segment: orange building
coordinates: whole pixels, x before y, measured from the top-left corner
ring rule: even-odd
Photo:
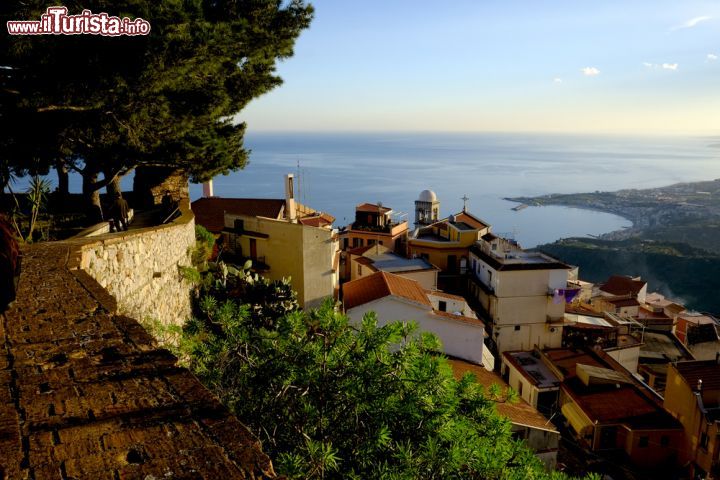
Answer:
[[[341,246],[343,250],[380,244],[387,247],[399,254],[405,255],[408,227],[407,221],[400,221],[393,219],[394,213],[391,208],[378,204],[364,203],[356,206],[355,221],[340,232]]]

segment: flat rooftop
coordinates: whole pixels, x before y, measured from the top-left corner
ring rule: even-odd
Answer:
[[[541,359],[532,355],[532,352],[504,352],[503,356],[529,380],[538,388],[546,388],[557,387],[560,383],[558,377],[545,365]]]
[[[396,254],[388,252],[377,255],[366,255],[366,257],[372,261],[372,265],[379,270],[394,273],[423,270],[437,270],[437,268],[427,261],[421,258],[408,259]]]

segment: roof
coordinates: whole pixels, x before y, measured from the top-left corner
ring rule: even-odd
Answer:
[[[680,423],[662,408],[660,399],[650,390],[628,374],[626,370],[608,355],[601,351],[560,349],[548,349],[543,353],[565,376],[561,387],[573,400],[578,407],[594,422],[607,423],[623,423],[635,429],[681,429]],[[587,372],[594,372],[593,377],[600,381],[584,383],[580,377],[587,379]],[[626,383],[612,382],[613,377],[608,370],[617,372],[617,379],[623,378]],[[608,384],[600,383],[603,376]],[[580,378],[577,374],[579,369]]]
[[[696,325],[717,325],[717,322],[711,317],[706,315],[692,314],[684,314],[678,316],[678,320],[684,320],[688,323]]]
[[[552,372],[544,362],[532,352],[519,351],[513,352],[507,351],[502,353],[503,357],[522,375],[532,384],[539,388],[550,388],[557,387],[561,380]]]
[[[638,306],[640,305],[636,298],[630,298],[628,299],[619,299],[609,300],[607,301],[617,307],[623,307]]]
[[[571,268],[568,265],[546,255],[535,252],[518,252],[525,255],[524,257],[509,259],[505,259],[492,256],[485,252],[475,243],[470,248],[470,252],[477,256],[481,260],[497,271],[543,270],[563,269],[567,270]]]
[[[335,217],[331,215],[324,213],[317,213],[300,218],[299,221],[302,225],[317,227],[323,227],[331,225],[335,221]]]
[[[431,190],[424,190],[419,194],[418,201],[423,202],[433,202],[437,201],[437,195]]]
[[[218,233],[222,231],[224,227],[224,217],[225,213],[237,215],[258,216],[272,218],[278,218],[282,213],[286,202],[282,199],[229,198],[215,197],[203,197],[191,203],[191,208],[195,216],[195,222],[214,233]]]
[[[682,343],[671,332],[646,330],[643,334],[643,344],[640,350],[640,363],[643,364],[659,362],[663,364],[680,360],[689,360],[693,359],[692,355]]]
[[[425,292],[429,295],[446,298],[451,299],[458,301],[466,302],[465,298],[461,296],[450,294],[443,291],[437,290],[425,290]]]
[[[500,238],[490,232],[488,232],[481,237],[482,239],[488,242],[490,242],[498,238]]]
[[[464,212],[459,213],[454,216],[456,222],[461,222],[466,224],[475,229],[481,229],[488,228],[490,225],[486,222],[473,215],[466,211],[462,211]]]
[[[720,390],[720,364],[714,359],[712,360],[676,362],[674,366],[678,372],[685,380],[692,390],[698,385],[698,380],[702,380],[703,390]]]
[[[344,305],[346,310],[389,296],[396,296],[432,308],[432,306],[425,292],[418,282],[398,275],[381,271],[349,282],[343,285],[343,297]]]
[[[376,204],[364,203],[356,206],[356,212],[379,213],[386,213],[391,211],[393,209]]]
[[[495,373],[488,371],[484,367],[477,365],[458,359],[448,359],[453,371],[454,376],[459,379],[468,373],[473,374],[478,384],[483,385],[487,390],[491,385],[495,384],[502,388],[502,396],[496,404],[497,411],[502,416],[506,417],[512,423],[518,425],[554,432],[557,431],[553,424],[538,411],[521,398],[516,402],[512,403],[504,401],[507,390],[509,386],[502,378]]]
[[[433,310],[433,314],[454,320],[475,325],[478,326],[485,327],[485,324],[479,319],[462,315],[457,315],[453,313],[440,311],[438,310]]]
[[[633,278],[626,276],[615,275],[608,278],[610,279],[599,287],[601,291],[614,295],[627,295],[629,294],[635,296],[648,284],[641,280],[634,280]]]

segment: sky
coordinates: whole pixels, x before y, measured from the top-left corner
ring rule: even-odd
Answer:
[[[433,0],[314,0],[315,16],[311,27],[300,35],[293,57],[277,64],[285,84],[251,103],[237,118],[248,123],[249,131],[418,131],[461,132],[476,131],[676,134],[720,134],[720,1],[690,0]]]

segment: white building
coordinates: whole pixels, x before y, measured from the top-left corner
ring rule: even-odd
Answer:
[[[561,347],[566,294],[579,289],[568,288],[568,273],[571,267],[544,254],[524,251],[515,243],[489,233],[470,248],[470,280],[468,284],[471,294],[475,296],[483,308],[484,317],[491,322],[492,338],[499,353],[511,350],[528,350],[536,346],[543,348]]]
[[[462,297],[425,289],[416,281],[386,272],[378,272],[347,283],[343,285],[343,301],[345,310],[351,321],[359,323],[367,312],[375,312],[381,326],[394,321],[417,321],[420,330],[433,333],[441,340],[445,354],[469,361],[492,369],[494,365],[494,358],[484,346],[485,326],[475,315]]]

